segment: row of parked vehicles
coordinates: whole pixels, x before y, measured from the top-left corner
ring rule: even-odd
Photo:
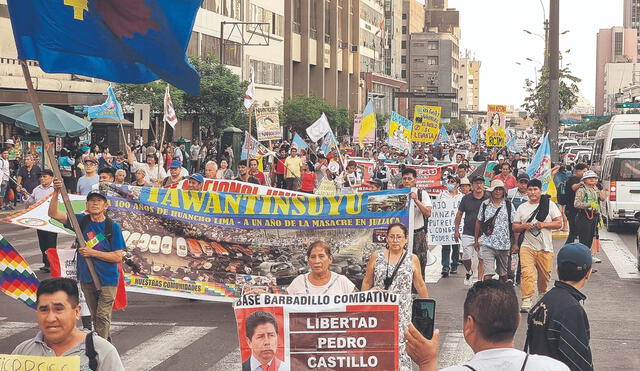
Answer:
[[[636,223],[640,221],[640,114],[626,114],[613,116],[609,123],[601,126],[596,132],[592,144],[585,140],[581,143],[575,140],[564,141],[559,151],[564,154],[563,163],[569,165],[580,162],[590,163],[592,169],[600,175],[601,182],[606,194],[606,198],[601,204],[601,211],[607,231],[614,231],[624,223]],[[637,253],[637,267],[640,271],[640,227],[636,233]]]

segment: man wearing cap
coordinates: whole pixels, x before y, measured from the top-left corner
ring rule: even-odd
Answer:
[[[482,204],[488,197],[484,189],[485,181],[483,176],[475,176],[472,180],[472,191],[464,196],[461,201],[455,219],[455,225],[454,240],[460,242],[462,247],[462,261],[466,271],[464,284],[468,286],[472,284],[472,278],[473,274],[472,265],[472,256],[477,255],[479,259],[477,270],[479,280],[483,275],[483,264],[478,252],[480,250],[474,247],[474,242],[475,226],[479,211]],[[460,235],[460,225],[464,215],[464,225],[462,235]]]
[[[582,243],[569,243],[562,247],[557,254],[557,269],[558,279],[552,289],[543,296],[540,300],[531,310],[528,316],[528,327],[525,348],[532,354],[546,355],[562,362],[575,371],[584,371],[593,370],[592,354],[590,348],[590,329],[587,315],[580,302],[586,301],[586,296],[580,291],[590,278],[592,271],[592,262],[590,249]]]
[[[470,193],[471,189],[471,183],[467,177],[464,177],[460,179],[460,192],[461,192],[463,196]]]
[[[511,224],[515,217],[515,210],[509,200],[505,199],[506,193],[506,188],[502,180],[493,179],[489,190],[490,198],[484,201],[481,206],[475,226],[474,243],[474,247],[479,250],[479,256],[483,259],[484,275],[484,280],[493,279],[494,274],[498,274],[500,281],[506,281],[509,270],[508,261],[511,249],[514,253],[518,246],[513,239]]]
[[[191,175],[188,179],[188,190],[201,191],[203,190],[204,182],[204,178],[201,174],[197,173]]]
[[[517,209],[516,216],[513,222],[513,229],[515,233],[524,233],[519,253],[521,272],[521,283],[522,299],[521,312],[525,313],[532,307],[536,281],[539,296],[546,293],[551,274],[554,253],[553,249],[552,230],[562,227],[562,216],[558,208],[548,195],[542,195],[542,182],[538,179],[531,179],[527,185],[529,199]]]
[[[93,157],[86,157],[83,163],[84,165],[85,175],[81,176],[78,180],[76,188],[76,192],[81,195],[87,195],[91,191],[93,186],[99,184],[99,176],[97,173],[98,168],[98,164],[97,160]]]
[[[580,243],[591,247],[594,239],[598,238],[597,230],[600,219],[600,201],[605,200],[605,193],[598,185],[598,175],[593,171],[590,170],[585,172],[581,180],[581,185],[576,191],[573,205],[577,211],[575,225],[577,230],[576,233]],[[599,263],[602,261],[594,256],[594,263]],[[598,251],[592,248],[592,253],[594,254]]]
[[[105,339],[110,339],[110,330],[112,307],[116,295],[119,276],[118,263],[122,262],[126,248],[120,225],[107,217],[106,213],[108,206],[107,198],[99,192],[92,191],[87,195],[86,206],[86,213],[76,214],[78,221],[83,228],[82,233],[87,244],[78,249],[77,260],[77,275],[93,320],[93,326],[97,334]],[[48,216],[71,228],[66,212],[58,210],[58,202],[51,202],[48,211]],[[101,289],[97,290],[84,258],[91,258],[98,278],[101,284]],[[54,188],[52,198],[57,199],[62,183],[59,179],[55,179],[53,183]]]
[[[169,172],[169,176],[165,177],[162,183],[162,186],[165,187],[178,183],[185,178],[181,175],[181,163],[177,160],[173,160],[170,165]]]
[[[25,195],[25,205],[29,206],[46,198],[54,191],[52,183],[53,177],[53,172],[49,169],[45,169],[39,173],[40,184],[34,188],[30,192],[24,187],[19,184],[17,190]],[[46,255],[46,250],[51,248],[56,250],[57,246],[57,233],[40,230],[36,230],[37,234],[39,246],[42,253],[43,266],[39,269],[44,272],[50,272],[50,264]]]
[[[527,185],[530,179],[529,174],[523,173],[518,175],[518,180],[517,187],[508,190],[507,194],[507,198],[511,201],[515,209],[517,210],[519,206],[528,201],[529,200],[528,195]]]

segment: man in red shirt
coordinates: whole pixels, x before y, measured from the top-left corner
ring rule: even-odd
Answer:
[[[500,165],[500,173],[494,176],[491,180],[499,179],[504,183],[507,190],[517,187],[518,183],[516,179],[511,172],[510,163],[505,162]]]
[[[266,179],[264,173],[259,170],[258,167],[258,160],[254,158],[253,158],[249,160],[249,175],[254,177],[258,180],[260,185],[266,185]]]
[[[285,179],[284,177],[286,170],[284,163],[287,157],[285,149],[281,148],[277,157],[276,158],[275,175],[276,173],[276,188],[285,188]]]

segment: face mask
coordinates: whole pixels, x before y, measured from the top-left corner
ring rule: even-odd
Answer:
[[[447,189],[450,191],[454,190],[456,186],[456,184],[447,183]]]

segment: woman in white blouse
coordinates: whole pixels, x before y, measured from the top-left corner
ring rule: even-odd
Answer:
[[[325,241],[314,241],[309,247],[307,251],[307,262],[310,268],[310,273],[300,275],[294,279],[287,289],[287,294],[338,294],[351,293],[355,291],[355,286],[346,276],[330,271],[329,266],[333,263],[333,258],[330,247]]]

